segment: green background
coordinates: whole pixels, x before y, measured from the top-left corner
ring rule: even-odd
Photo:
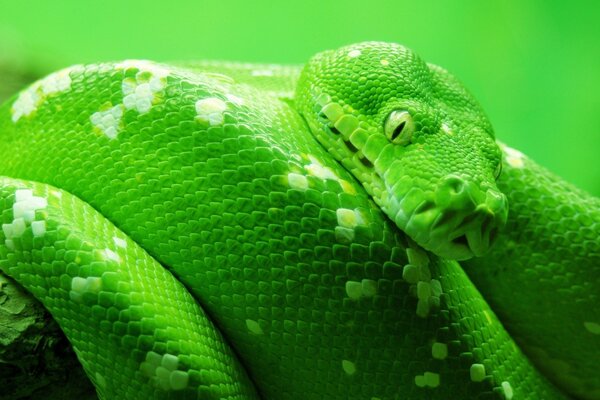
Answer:
[[[399,42],[413,48],[428,61],[442,65],[457,75],[484,105],[500,139],[519,149],[561,176],[596,195],[600,195],[600,20],[600,2],[532,1],[366,1],[205,1],[10,1],[0,0],[0,52],[2,58],[18,60],[22,65],[35,64],[44,71],[75,63],[134,58],[165,60],[211,59],[300,64],[318,51],[363,40],[379,40]]]

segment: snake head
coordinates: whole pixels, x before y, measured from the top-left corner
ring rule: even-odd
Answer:
[[[313,135],[363,186],[377,204],[394,223],[417,243],[441,257],[460,260],[484,254],[492,243],[497,230],[505,224],[508,210],[507,201],[496,185],[501,166],[501,152],[496,143],[491,125],[479,105],[458,80],[442,68],[425,62],[411,50],[396,44],[376,42],[366,42],[318,54],[304,67],[297,87],[295,100]]]

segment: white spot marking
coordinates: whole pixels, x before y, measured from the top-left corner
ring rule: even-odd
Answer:
[[[70,72],[74,69],[72,68],[64,69],[52,74],[40,81],[40,86],[44,95],[47,95],[60,92],[66,91],[70,89],[72,81],[70,77]]]
[[[123,115],[123,105],[119,104],[106,111],[99,111],[92,114],[90,118],[91,122],[94,126],[102,131],[109,139],[113,139],[117,137],[121,123],[121,119]]]
[[[353,209],[340,208],[336,210],[338,225],[345,228],[354,229],[358,225],[365,225],[365,222],[361,212],[357,209],[351,210]]]
[[[354,300],[358,300],[362,295],[362,290],[360,282],[352,281],[347,281],[345,287],[348,297]]]
[[[43,221],[32,221],[31,226],[34,237],[43,237],[46,232],[46,222],[42,220]]]
[[[353,300],[357,300],[363,297],[367,298],[372,297],[376,294],[377,290],[377,282],[373,280],[368,279],[364,279],[360,282],[356,281],[347,281],[345,287],[347,296]]]
[[[502,146],[505,154],[505,159],[507,163],[511,166],[515,168],[523,168],[524,164],[524,154],[519,151],[514,149],[507,146]]]
[[[246,325],[249,331],[254,334],[259,335],[265,334],[264,333],[258,322],[254,320],[250,319],[246,319]]]
[[[381,65],[386,66],[390,65],[389,64],[389,61],[384,59],[380,60]]]
[[[289,173],[288,176],[288,183],[290,187],[303,190],[307,189],[309,185],[306,176],[294,173]]]
[[[583,323],[586,330],[591,333],[596,335],[600,335],[600,324],[593,322],[585,322]]]
[[[118,263],[121,262],[121,259],[119,255],[113,251],[109,249],[105,249],[104,252],[105,257]]]
[[[46,230],[45,221],[34,221],[36,211],[47,207],[47,201],[45,197],[34,196],[31,189],[17,189],[15,192],[15,202],[13,205],[13,220],[11,223],[2,225],[2,229],[5,236],[5,244],[10,250],[14,249],[14,238],[20,238],[30,224],[34,236],[39,237],[44,235]]]
[[[450,127],[444,122],[443,124],[442,122],[441,129],[447,134],[453,134],[453,133]]]
[[[343,191],[350,194],[356,194],[356,190],[354,188],[351,183],[343,179],[341,179],[339,180],[340,186],[341,186]]]
[[[437,373],[429,372],[425,372],[424,375],[425,384],[429,387],[434,388],[439,386],[440,382],[440,375]]]
[[[113,236],[113,240],[116,246],[119,247],[123,248],[127,248],[127,244],[126,240],[120,238],[115,236],[114,238]]]
[[[362,54],[360,50],[354,49],[356,50],[352,50],[348,53],[348,57],[353,58],[360,56]]]
[[[227,108],[227,104],[220,99],[214,97],[199,100],[195,103],[195,107],[197,114],[196,118],[202,121],[207,122],[212,126],[219,125],[224,122],[224,112]]]
[[[369,279],[364,279],[361,281],[362,291],[362,295],[365,297],[373,297],[377,292],[377,282],[373,280]]]
[[[127,60],[123,62],[115,65],[115,69],[139,69],[135,78],[127,78],[122,81],[123,104],[127,110],[132,109],[136,110],[141,114],[149,112],[153,104],[156,100],[156,94],[164,89],[166,85],[166,77],[170,74],[169,70],[157,64],[144,60]]]
[[[470,368],[470,377],[471,381],[475,382],[479,382],[483,381],[486,375],[485,372],[485,368],[483,364],[475,363],[477,364],[472,364]]]
[[[356,373],[356,367],[354,363],[348,360],[342,360],[342,367],[345,373],[349,375],[352,375]]]
[[[155,352],[151,351],[147,353],[146,360],[140,364],[140,369],[143,374],[152,379],[153,384],[165,390],[180,390],[184,389],[188,386],[189,378],[189,374],[185,371],[177,370],[179,364],[176,355],[166,354],[162,356]]]
[[[435,342],[432,346],[432,357],[435,359],[443,360],[443,359],[447,358],[448,353],[448,349],[446,344],[444,343]]]
[[[82,302],[82,296],[86,293],[91,293],[97,295],[100,291],[102,287],[102,282],[101,278],[97,277],[89,277],[85,278],[79,277],[75,277],[72,279],[71,288],[69,295],[70,299],[78,303]]]
[[[37,93],[37,89],[30,88],[22,92],[17,99],[13,104],[11,108],[12,117],[12,121],[16,122],[23,116],[27,116],[37,109],[37,107],[41,101],[41,96]]]
[[[175,355],[169,354],[165,354],[162,359],[161,362],[161,366],[165,368],[170,371],[176,370],[178,366],[179,359]]]
[[[509,382],[507,381],[503,381],[501,385],[502,389],[503,389],[505,398],[508,400],[512,399],[513,397],[513,391],[511,386]]]
[[[328,167],[324,166],[320,161],[311,155],[309,157],[312,163],[308,165],[304,168],[309,172],[309,174],[321,179],[330,179],[338,181],[340,180],[339,176],[335,174],[333,170]]]
[[[421,387],[425,387],[426,385],[426,383],[423,375],[416,375],[414,379],[416,386]]]
[[[71,72],[84,70],[81,65],[77,65],[55,72],[34,83],[28,88],[21,92],[19,96],[11,108],[12,119],[15,123],[23,116],[28,116],[38,108],[46,99],[49,95],[70,90],[72,81],[70,75]]]

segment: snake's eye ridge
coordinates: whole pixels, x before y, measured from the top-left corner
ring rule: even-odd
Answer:
[[[414,121],[410,113],[404,110],[395,110],[389,113],[384,126],[384,131],[387,138],[394,144],[405,145],[409,144],[415,129]]]

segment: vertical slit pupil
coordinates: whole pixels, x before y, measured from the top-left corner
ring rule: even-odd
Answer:
[[[400,135],[404,128],[407,122],[403,121],[395,128],[392,134],[391,140],[393,141],[394,140]]]

